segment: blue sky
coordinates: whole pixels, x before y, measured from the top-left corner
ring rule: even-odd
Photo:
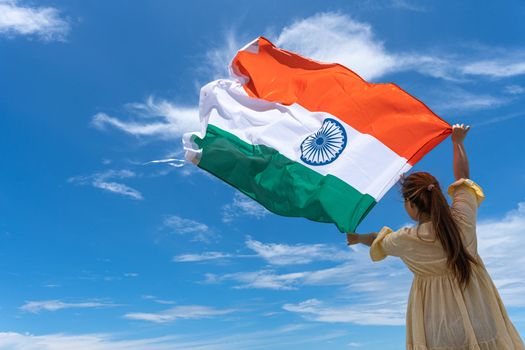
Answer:
[[[467,143],[473,177],[488,195],[479,212],[479,250],[519,332],[525,335],[525,167],[523,147],[525,81],[524,2],[450,1],[435,3],[404,0],[366,1],[267,1],[263,2],[205,1],[45,1],[0,0],[0,247],[0,349],[129,349],[320,349],[398,349],[405,346],[404,315],[412,276],[399,260],[391,257],[380,263],[371,264],[366,247],[349,248],[335,226],[273,215],[216,179],[183,162],[180,135],[197,127],[198,88],[211,80],[228,76],[227,65],[237,49],[261,34],[283,47],[320,60],[343,63],[372,82],[394,82],[419,98],[450,123],[472,124]],[[410,223],[400,200],[398,188],[394,186],[359,227],[360,232],[375,231],[386,225],[396,228]],[[445,187],[453,180],[451,142],[446,140],[414,167],[435,174]]]

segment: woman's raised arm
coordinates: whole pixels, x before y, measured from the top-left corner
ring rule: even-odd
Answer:
[[[463,124],[455,124],[453,127],[452,136],[451,136],[453,145],[454,153],[453,166],[454,176],[456,180],[463,178],[470,178],[469,165],[468,160],[463,142],[470,127]]]

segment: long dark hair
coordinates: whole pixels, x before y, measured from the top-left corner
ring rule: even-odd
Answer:
[[[459,228],[457,224],[452,217],[451,210],[435,177],[428,173],[424,172],[415,172],[401,179],[402,191],[403,197],[408,200],[416,206],[420,214],[427,214],[430,218],[435,233],[447,255],[447,265],[453,272],[459,283],[464,287],[469,283],[471,275],[471,267],[470,263],[476,264],[475,260],[466,249],[462,241]]]

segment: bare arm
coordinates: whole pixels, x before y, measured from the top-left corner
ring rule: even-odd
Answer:
[[[372,233],[365,234],[347,233],[347,245],[351,245],[355,244],[360,243],[364,244],[368,246],[371,246],[373,241],[374,241],[378,234],[376,232],[372,232]]]
[[[470,127],[463,124],[456,124],[453,126],[452,137],[453,147],[454,153],[453,166],[454,176],[456,180],[463,178],[470,178],[469,165],[467,156],[465,148],[463,142]]]

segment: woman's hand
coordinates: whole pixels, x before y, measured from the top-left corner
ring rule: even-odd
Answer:
[[[373,232],[371,233],[363,234],[351,233],[347,233],[347,245],[353,245],[359,243],[365,244],[366,245],[370,247],[373,242],[377,236],[377,233]]]
[[[463,124],[456,124],[454,125],[453,125],[451,138],[453,143],[462,143],[464,140],[467,134],[470,129],[470,126],[467,126]]]
[[[347,245],[352,245],[360,243],[359,234],[353,233],[347,233]]]
[[[470,178],[469,164],[465,148],[463,141],[465,139],[466,135],[470,128],[470,126],[466,126],[463,124],[455,124],[452,130],[453,156],[453,170],[455,179],[458,180],[462,178]]]

